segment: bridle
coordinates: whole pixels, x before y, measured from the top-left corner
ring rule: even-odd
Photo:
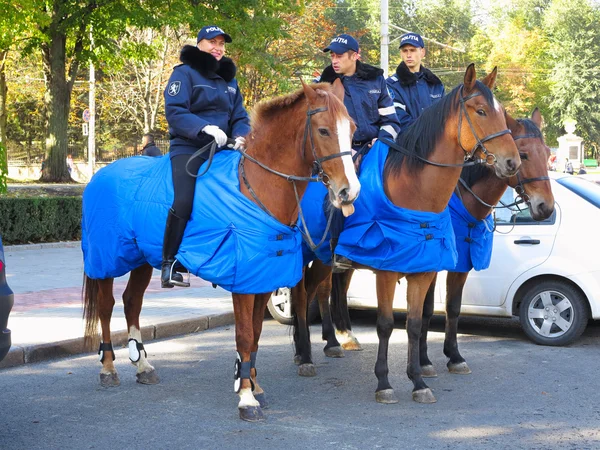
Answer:
[[[481,92],[475,92],[463,97],[463,90],[464,86],[460,87],[460,107],[458,123],[458,142],[464,153],[464,159],[465,163],[459,164],[447,164],[434,162],[413,153],[397,144],[396,142],[386,138],[380,139],[391,148],[402,153],[407,156],[415,158],[427,164],[440,167],[466,167],[481,164],[494,165],[497,159],[495,155],[489,152],[484,143],[501,136],[512,133],[508,128],[495,133],[479,138],[466,109],[465,103],[472,98],[482,95]],[[475,145],[470,151],[465,148],[462,143],[461,138],[462,121],[463,113],[466,119],[472,134],[476,141]],[[485,159],[475,159],[475,154],[479,149],[485,155]]]
[[[530,197],[525,191],[524,185],[528,183],[539,181],[545,181],[551,179],[547,176],[536,177],[530,178],[521,178],[520,172],[517,172],[517,184],[514,189],[520,199],[524,202],[528,204],[530,203]],[[516,141],[520,139],[532,138],[541,139],[543,143],[543,137],[540,131],[537,133],[531,133],[520,135],[514,136],[512,140]],[[528,160],[528,155],[524,153],[520,153],[521,160]]]

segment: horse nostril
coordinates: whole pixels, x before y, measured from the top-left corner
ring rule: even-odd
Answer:
[[[349,188],[344,188],[339,191],[338,195],[342,202],[347,202],[349,198],[348,189]]]
[[[506,162],[507,168],[512,172],[516,171],[517,165],[514,159],[507,159]]]

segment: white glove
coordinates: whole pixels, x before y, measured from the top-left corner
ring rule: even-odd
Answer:
[[[218,126],[210,125],[206,125],[202,130],[203,133],[213,136],[218,146],[221,147],[225,146],[227,142],[227,136]]]
[[[239,149],[244,150],[246,147],[246,141],[245,137],[241,136],[239,136],[235,138],[235,144],[232,149],[239,150]]]

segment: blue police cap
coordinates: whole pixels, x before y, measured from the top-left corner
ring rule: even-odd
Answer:
[[[424,43],[422,38],[419,34],[411,32],[410,32],[401,36],[400,41],[400,48],[404,45],[411,45],[415,47],[425,48],[424,47]]]
[[[222,35],[227,43],[232,43],[232,38],[219,27],[214,25],[210,25],[202,28],[197,36],[197,43],[204,39],[211,39],[218,36]]]
[[[331,51],[337,54],[341,54],[346,52],[350,50],[357,52],[359,51],[359,45],[357,40],[351,36],[347,34],[341,34],[333,39],[330,43],[329,46],[324,49],[323,48],[323,52],[327,52]]]

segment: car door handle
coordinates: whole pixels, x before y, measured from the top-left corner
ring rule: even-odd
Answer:
[[[521,244],[525,244],[536,245],[540,244],[540,240],[536,239],[520,239],[514,241],[514,244],[520,245]]]

